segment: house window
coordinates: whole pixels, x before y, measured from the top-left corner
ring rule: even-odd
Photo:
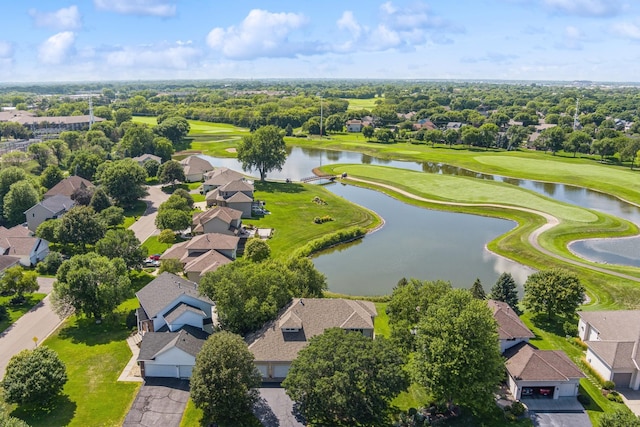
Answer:
[[[359,328],[361,329],[355,328],[348,328],[347,330],[349,331],[358,332],[362,334],[364,332],[363,329]]]
[[[300,330],[297,328],[282,328],[282,332],[297,332]]]

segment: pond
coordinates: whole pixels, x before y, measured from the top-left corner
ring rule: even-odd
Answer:
[[[313,259],[320,271],[326,274],[332,291],[354,294],[370,294],[388,293],[402,276],[433,280],[438,279],[449,280],[457,286],[469,287],[477,275],[488,289],[502,271],[510,271],[520,286],[526,278],[528,270],[508,260],[489,253],[484,247],[487,242],[510,229],[513,225],[507,221],[462,214],[427,210],[410,206],[379,193],[350,186],[332,185],[327,188],[352,201],[378,212],[388,222],[382,230],[369,236],[355,245],[344,247],[333,253],[324,253]],[[312,175],[312,168],[331,163],[360,163],[387,166],[434,173],[463,176],[504,182],[534,191],[557,200],[608,213],[640,224],[640,208],[603,193],[568,185],[509,178],[479,173],[453,166],[432,162],[416,162],[379,159],[362,153],[320,150],[311,148],[289,147],[287,161],[282,170],[269,173],[268,179],[283,180],[287,179],[298,180]],[[599,262],[640,266],[640,237],[619,239],[595,239],[571,243],[570,249],[583,258]],[[404,213],[406,208],[414,223],[421,224],[420,231],[441,232],[441,239],[414,237],[419,229],[408,232],[408,222],[403,215],[395,215],[396,211]],[[236,158],[218,158],[203,155],[215,165],[242,170]],[[374,271],[369,283],[360,283],[355,279],[362,271]],[[482,239],[482,244],[477,244],[473,233],[487,226],[489,231]],[[403,248],[392,253],[381,248]],[[462,237],[455,241],[454,236]],[[467,244],[473,240],[475,245]]]

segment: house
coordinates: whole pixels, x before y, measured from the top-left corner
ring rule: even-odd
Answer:
[[[146,161],[151,160],[155,161],[160,164],[162,163],[162,158],[158,156],[151,154],[146,153],[139,156],[131,158],[140,165],[143,166]]]
[[[536,337],[526,326],[511,307],[507,303],[488,299],[487,303],[497,323],[500,349],[506,359],[505,365],[507,372],[507,383],[512,394],[517,400],[528,397],[554,398],[578,396],[579,380],[585,376],[576,365],[561,351],[539,350],[529,343],[529,339]]]
[[[90,128],[91,123],[104,121],[104,118],[94,117],[89,115],[71,116],[38,116],[34,113],[29,111],[24,111],[14,110],[0,113],[0,122],[10,121],[18,123],[31,130],[36,138],[50,139],[55,137],[64,131],[81,130],[86,130]]]
[[[578,393],[580,379],[585,377],[581,370],[568,358],[564,352],[556,350],[541,350],[537,349],[527,342],[521,342],[515,346],[508,349],[504,354],[507,360],[505,364],[508,374],[508,383],[510,391],[517,400],[527,397],[543,397],[557,399],[561,397],[575,397]]]
[[[136,311],[138,330],[142,337],[138,359],[142,377],[164,377],[189,378],[195,363],[195,357],[200,350],[206,339],[212,332],[216,320],[213,300],[199,294],[197,284],[165,271],[136,293],[140,306]]]
[[[194,234],[199,233],[218,233],[232,235],[239,235],[242,225],[241,219],[243,212],[238,210],[227,207],[216,207],[203,212],[196,213],[193,218],[192,225],[192,231]]]
[[[430,120],[428,119],[421,119],[412,125],[412,129],[416,131],[422,129],[429,130],[433,130],[437,129],[436,125]]]
[[[357,119],[353,119],[345,122],[345,127],[346,125],[347,132],[361,132],[363,127],[363,123],[361,120]]]
[[[452,129],[457,130],[461,129],[461,128],[463,125],[463,123],[459,122],[448,122],[446,126],[446,130]]]
[[[613,381],[617,388],[630,388],[634,390],[640,389],[640,310],[622,310],[618,311],[605,311],[579,312],[578,334],[581,339],[587,344],[586,359],[593,369],[599,373],[605,380]]]
[[[493,316],[498,325],[498,331],[501,353],[503,353],[508,349],[522,342],[529,342],[529,339],[536,337],[526,326],[518,316],[516,312],[505,302],[493,300],[488,300],[487,304],[493,313]]]
[[[303,299],[297,298],[282,310],[276,319],[268,323],[260,330],[246,338],[250,350],[254,356],[256,365],[261,374],[264,381],[280,381],[285,378],[293,361],[301,349],[307,346],[310,338],[323,333],[326,329],[336,327],[363,334],[368,337],[374,338],[374,319],[377,314],[374,304],[367,301],[340,299],[307,298]]]
[[[18,225],[8,229],[0,225],[0,257],[4,258],[1,265],[6,268],[12,265],[16,264],[15,259],[23,266],[28,267],[33,266],[44,259],[49,253],[49,242],[38,237],[32,236],[31,231],[22,225]]]
[[[217,168],[212,171],[205,173],[203,185],[203,195],[210,191],[226,184],[230,182],[244,179],[244,176],[240,173],[233,170],[225,167],[220,167],[222,168]]]
[[[214,169],[210,162],[200,157],[192,155],[187,157],[179,162],[183,166],[185,177],[185,182],[193,182],[202,181],[205,173],[213,170]]]
[[[71,198],[75,191],[85,188],[93,188],[94,186],[91,182],[79,176],[74,175],[64,179],[54,186],[44,194],[44,199],[47,199],[57,195],[63,195],[69,198]]]
[[[240,237],[225,234],[215,233],[206,233],[198,235],[187,241],[175,244],[161,255],[160,259],[177,259],[186,264],[192,261],[210,251],[216,251],[228,258],[230,260],[235,260],[237,253]]]
[[[25,215],[28,229],[32,232],[35,232],[38,226],[45,221],[49,219],[55,219],[60,217],[72,207],[76,204],[69,196],[59,194],[47,198],[25,211]]]
[[[229,182],[209,192],[206,196],[207,207],[215,206],[226,207],[242,212],[241,218],[252,218],[252,209],[254,198],[254,184],[242,179]]]

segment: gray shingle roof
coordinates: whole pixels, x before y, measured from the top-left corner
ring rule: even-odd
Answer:
[[[227,235],[218,233],[208,233],[196,236],[191,239],[186,246],[187,251],[202,250],[228,250],[237,249],[240,238],[236,236]]]
[[[615,341],[586,341],[589,348],[610,367],[613,369],[627,368],[636,369],[633,354],[636,343],[629,341],[625,342]],[[638,355],[636,355],[636,364],[638,361]]]
[[[210,171],[214,168],[213,167],[210,162],[200,157],[193,155],[194,156],[189,156],[179,162],[183,165],[185,174],[202,173]]]
[[[205,185],[220,186],[232,181],[243,179],[243,175],[240,173],[225,167],[221,167],[223,168],[218,168],[211,172],[207,173],[207,179],[204,183]]]
[[[170,303],[183,294],[205,301],[212,304],[214,303],[208,297],[199,295],[197,283],[189,281],[171,273],[163,272],[138,292],[136,294],[141,306],[145,311],[149,318],[154,318],[163,309],[167,307]]]
[[[57,184],[45,193],[44,196],[45,199],[52,197],[56,195],[64,195],[70,198],[76,189],[83,188],[93,187],[93,185],[90,181],[78,176],[74,175],[64,179]]]
[[[498,325],[498,329],[499,339],[529,338],[533,338],[536,336],[526,326],[511,307],[507,303],[494,300],[488,300],[487,304],[493,313],[493,316]]]
[[[144,335],[141,343],[139,355],[137,359],[139,361],[154,360],[160,354],[174,347],[178,348],[192,356],[196,356],[209,335],[205,332],[189,326],[186,326],[176,332],[149,332]]]
[[[176,320],[183,314],[187,312],[191,312],[206,319],[206,314],[200,309],[189,305],[184,303],[180,303],[171,310],[164,316],[165,320],[168,324],[172,324]]]
[[[70,197],[62,194],[56,194],[41,201],[40,205],[45,208],[53,214],[56,214],[60,212],[67,211],[76,204]]]
[[[592,311],[588,312],[584,311],[578,313],[582,319],[596,329],[599,333],[599,339],[605,341],[634,341],[640,339],[640,310],[620,310],[618,311]]]
[[[333,327],[340,327],[346,329],[373,329],[373,319],[377,313],[374,304],[367,301],[340,299],[307,298],[303,299],[297,298],[292,301],[280,314],[277,319],[268,323],[259,331],[247,337],[250,350],[254,355],[256,361],[291,361],[295,359],[300,349],[305,348],[310,338],[322,333],[327,329]],[[301,329],[297,332],[283,332],[280,328],[297,328]]]
[[[506,365],[507,370],[512,377],[517,380],[530,381],[566,381],[572,379],[584,378],[586,376],[582,372],[562,351],[550,350],[538,350],[528,343],[523,342],[505,351],[505,357],[507,358]]]

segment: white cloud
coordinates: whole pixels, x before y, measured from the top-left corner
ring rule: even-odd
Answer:
[[[261,57],[294,57],[298,55],[310,54],[318,52],[318,46],[312,42],[297,42],[290,39],[293,33],[307,25],[308,21],[307,17],[302,14],[290,13],[274,13],[259,9],[253,9],[239,25],[226,28],[217,27],[212,29],[209,33],[206,40],[209,47],[222,53],[225,57],[233,59],[253,59]]]
[[[565,27],[562,42],[556,43],[556,47],[562,49],[581,50],[583,46],[582,47],[582,43],[585,39],[584,34],[576,27],[570,25]]]
[[[544,5],[554,11],[560,12],[572,15],[585,16],[612,16],[617,14],[623,9],[619,1],[620,0],[542,0]]]
[[[94,4],[97,9],[114,12],[127,15],[145,15],[165,17],[174,16],[176,13],[176,6],[172,1],[166,0],[94,0]]]
[[[129,68],[144,68],[187,69],[195,59],[200,56],[200,52],[196,49],[190,46],[191,42],[179,42],[174,43],[165,43],[151,46],[147,45],[143,46],[125,46],[107,53],[106,58],[107,64],[112,67]]]
[[[631,39],[636,40],[640,40],[640,27],[635,24],[627,22],[618,22],[613,24],[611,28],[614,34],[622,37]]]
[[[352,11],[344,11],[341,17],[337,22],[338,29],[346,30],[350,32],[353,37],[357,38],[361,35],[362,28],[355,18]]]
[[[0,58],[5,59],[12,58],[13,54],[13,45],[9,42],[1,40],[0,41]]]
[[[81,28],[81,16],[77,6],[73,5],[67,8],[63,8],[53,12],[42,12],[35,9],[30,9],[28,12],[32,19],[36,27],[42,27],[51,28],[59,30],[69,30]]]
[[[50,37],[39,46],[38,56],[41,62],[45,64],[60,64],[67,58],[68,54],[72,51],[75,40],[75,34],[70,31],[64,31],[56,34]]]

